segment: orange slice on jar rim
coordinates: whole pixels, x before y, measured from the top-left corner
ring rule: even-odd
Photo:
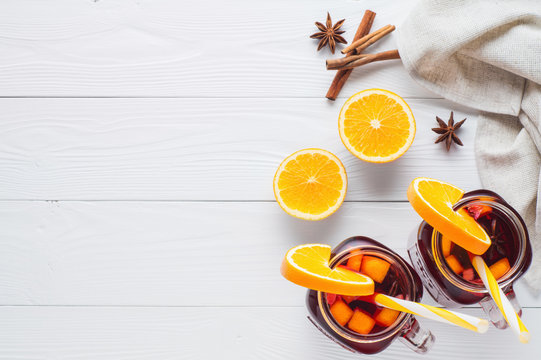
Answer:
[[[448,239],[470,252],[477,255],[483,254],[491,245],[491,239],[484,229],[470,216],[465,208],[456,211],[452,208],[462,197],[465,191],[451,184],[438,180],[427,178],[415,178],[409,186],[407,193],[408,200],[416,212],[430,225]]]
[[[330,268],[329,263],[331,255],[331,246],[322,244],[304,244],[290,249],[286,254],[281,265],[281,274],[288,280],[296,284],[310,289],[328,293],[355,296],[364,296],[374,294],[374,282],[370,277],[343,267]]]

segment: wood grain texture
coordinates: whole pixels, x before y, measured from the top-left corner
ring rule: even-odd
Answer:
[[[360,355],[351,353],[341,348],[327,338],[308,322],[305,309],[301,307],[281,308],[112,308],[1,307],[0,312],[0,359],[38,360],[61,359],[125,360],[146,359],[259,359],[263,360],[300,359],[324,360],[333,359],[360,359]],[[397,340],[387,349],[373,358],[380,359],[425,359],[429,360],[456,359],[472,360],[485,359],[533,359],[541,350],[541,342],[537,341],[541,330],[541,322],[531,321],[532,341],[526,346],[515,339],[512,332],[490,328],[487,334],[476,334],[464,329],[434,322],[420,320],[437,337],[432,351],[422,356],[414,353]],[[525,309],[524,317],[531,320],[541,319],[541,309]],[[463,311],[476,316],[482,315],[480,309],[469,309]]]
[[[0,96],[125,96],[242,97],[324,97],[335,73],[325,71],[325,58],[333,57],[328,50],[316,51],[317,42],[308,37],[317,30],[313,21],[324,21],[328,9],[335,20],[347,18],[343,27],[347,39],[351,41],[365,9],[371,9],[377,13],[374,28],[390,23],[400,26],[415,1],[385,2],[375,0],[331,2],[319,0],[290,1],[286,0],[266,1],[241,0],[219,1],[208,0],[74,1],[68,0],[42,1],[21,0],[0,2],[0,50],[3,55],[0,60]],[[408,97],[439,97],[417,85],[407,74],[400,62],[374,64],[354,72],[340,95],[346,97],[361,89],[374,87],[390,89]],[[396,48],[394,36],[371,48],[371,52]]]
[[[2,201],[0,208],[0,305],[98,305],[245,306],[297,306],[304,303],[305,290],[284,280],[279,273],[279,266],[286,251],[295,245],[313,242],[327,243],[333,245],[353,235],[369,236],[387,245],[405,257],[408,236],[420,224],[420,219],[407,203],[345,203],[337,213],[322,222],[307,222],[293,218],[284,213],[276,203],[155,202],[16,202]],[[541,306],[540,301],[519,285],[517,295],[523,306]]]
[[[354,234],[371,236],[406,256],[406,238],[421,220],[405,202],[406,188],[413,176],[434,176],[470,190],[480,187],[473,154],[474,112],[441,99],[418,86],[406,73],[400,62],[373,64],[354,71],[335,104],[323,99],[335,73],[324,70],[329,51],[316,52],[316,42],[307,37],[315,31],[314,20],[323,20],[328,9],[335,21],[345,17],[346,39],[352,37],[365,9],[377,11],[374,29],[389,23],[399,26],[417,0],[393,1],[247,0],[124,0],[0,1],[0,97],[24,97],[0,99],[0,325],[0,360],[90,359],[96,360],[177,359],[358,359],[322,336],[305,318],[304,290],[282,279],[278,270],[283,254],[293,245],[317,241],[333,245]],[[365,164],[348,153],[338,138],[336,117],[344,99],[359,90],[374,87],[389,89],[408,99],[418,123],[417,138],[408,153],[395,163],[382,165]],[[297,149],[316,146],[331,150],[343,160],[349,176],[348,200],[336,214],[322,222],[306,222],[289,217],[274,203],[271,184],[274,171],[283,158]],[[491,330],[480,337],[465,330],[425,321],[438,339],[433,351],[422,359],[511,359],[532,358],[541,351],[541,301],[520,284],[515,288],[533,339],[527,347],[518,343],[510,331]],[[450,111],[469,119],[460,134],[466,146],[447,152],[432,143],[437,136],[430,131],[436,115],[445,118]],[[421,359],[397,341],[377,359]],[[375,52],[396,48],[393,34],[368,51]],[[469,308],[461,311],[481,316],[481,309]],[[434,304],[426,294],[425,303]]]
[[[406,201],[406,188],[415,176],[428,176],[445,180],[467,189],[480,188],[473,150],[476,113],[445,100],[409,100],[417,122],[417,135],[412,147],[400,160],[386,164],[372,164],[361,161],[348,152],[338,137],[337,118],[342,102],[330,103],[317,99],[10,99],[0,99],[2,114],[0,132],[0,199],[92,200],[274,200],[272,180],[277,167],[286,156],[301,148],[314,147],[327,149],[336,154],[346,166],[349,182],[346,201]],[[446,118],[452,109],[457,119],[469,118],[459,133],[465,147],[453,147],[448,154],[442,144],[432,144],[438,136],[429,129],[436,125],[435,115]]]

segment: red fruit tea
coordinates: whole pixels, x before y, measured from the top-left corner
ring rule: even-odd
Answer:
[[[471,264],[468,253],[461,247],[452,243],[430,225],[423,221],[410,238],[408,246],[408,252],[413,266],[422,279],[425,287],[434,299],[440,304],[447,307],[456,307],[468,304],[480,303],[488,313],[490,298],[488,293]],[[455,205],[455,209],[466,208],[471,216],[483,227],[491,237],[492,243],[490,247],[482,256],[486,263],[497,276],[499,284],[515,304],[517,312],[521,308],[516,301],[512,287],[513,281],[519,278],[529,267],[532,257],[532,252],[526,226],[518,213],[496,193],[486,190],[476,190],[465,194],[461,200]],[[505,326],[500,319],[490,318],[497,327]]]
[[[520,247],[514,230],[508,219],[500,213],[493,212],[491,207],[483,206],[481,212],[479,212],[479,206],[474,205],[466,208],[470,214],[483,228],[491,238],[491,245],[487,251],[481,256],[485,262],[490,268],[496,279],[500,279],[516,264],[520,250]],[[457,244],[452,244],[450,254],[445,257],[448,266],[452,264],[447,260],[452,260],[456,259],[461,265],[461,271],[455,271],[454,267],[450,266],[453,271],[467,281],[480,285],[482,281],[474,269],[470,259],[471,254]]]
[[[418,352],[426,352],[434,340],[432,334],[421,330],[418,323],[412,315],[381,307],[363,300],[363,297],[347,296],[325,293],[309,290],[307,297],[307,304],[310,314],[310,319],[324,334],[343,347],[351,351],[369,354],[377,353],[385,349],[395,338],[400,336],[411,348]],[[375,279],[375,291],[381,293],[414,301],[419,301],[422,296],[422,283],[409,264],[385,246],[371,239],[364,237],[354,237],[346,240],[333,249],[331,257],[331,267],[340,266],[355,268]]]

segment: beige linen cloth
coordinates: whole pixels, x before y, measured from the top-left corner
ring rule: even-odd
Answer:
[[[475,151],[479,173],[483,186],[498,193],[512,205],[524,218],[527,224],[534,253],[532,265],[524,278],[531,287],[539,292],[541,288],[541,199],[540,195],[541,141],[541,0],[504,1],[490,0],[421,0],[397,31],[398,49],[403,62],[410,75],[424,87],[452,101],[480,110],[475,143]]]

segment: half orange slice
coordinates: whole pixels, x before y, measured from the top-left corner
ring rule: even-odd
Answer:
[[[283,160],[276,172],[273,183],[274,193],[276,200],[283,210],[295,217],[307,220],[321,220],[333,214],[342,204],[346,195],[347,179],[345,168],[339,159],[328,151],[320,149],[304,149],[294,153]]]
[[[407,195],[409,201],[416,212],[429,224],[443,235],[469,252],[479,255],[483,254],[491,245],[491,240],[489,236],[485,231],[464,208],[454,212],[453,206],[463,197],[464,190],[442,181],[428,178],[415,178],[408,188]]]
[[[339,114],[339,132],[341,140],[349,151],[354,155],[364,161],[379,163],[389,162],[397,159],[405,153],[413,142],[416,130],[414,117],[408,104],[398,95],[386,90],[378,89],[368,89],[355,94],[346,101]]]
[[[281,274],[288,280],[298,285],[311,289],[329,293],[353,296],[360,296],[371,295],[374,291],[374,283],[372,279],[365,275],[340,267],[332,269],[328,266],[331,254],[331,246],[320,244],[305,244],[290,249],[286,254],[281,266]]]

